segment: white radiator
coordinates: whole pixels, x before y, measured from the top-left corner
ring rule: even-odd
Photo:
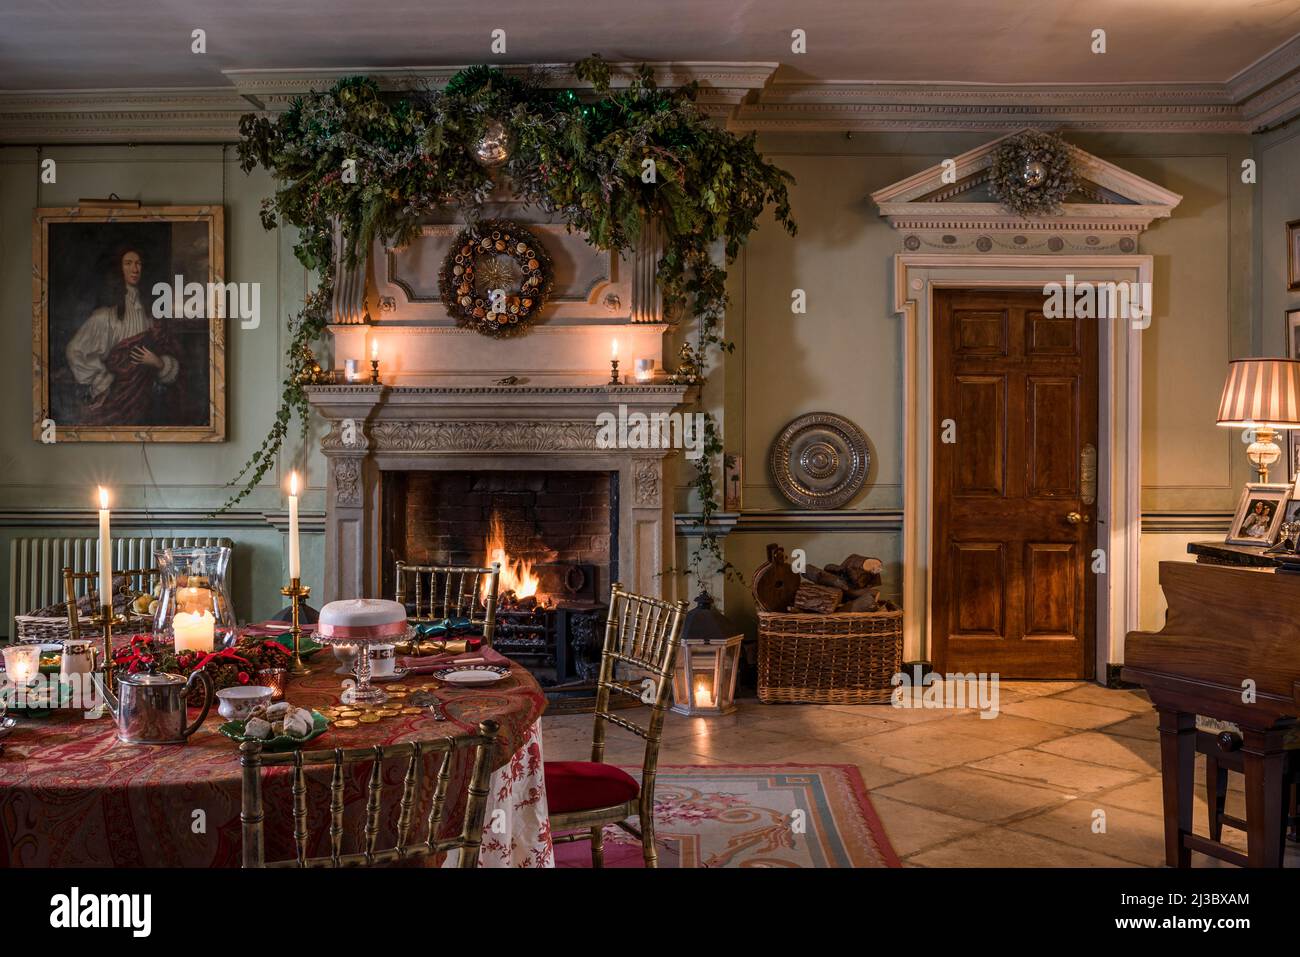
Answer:
[[[6,622],[9,637],[15,634],[14,618],[65,600],[62,571],[65,566],[77,571],[92,571],[98,568],[98,537],[24,537],[11,540],[9,574],[9,607]],[[155,554],[167,548],[210,546],[233,546],[231,539],[214,537],[128,537],[114,537],[114,567],[118,569],[153,567],[156,563]]]

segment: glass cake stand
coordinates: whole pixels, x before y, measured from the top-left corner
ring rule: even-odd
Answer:
[[[383,703],[389,699],[386,692],[372,684],[372,675],[369,651],[371,645],[391,645],[403,640],[409,641],[415,631],[408,625],[405,635],[387,635],[375,638],[341,637],[325,637],[318,632],[312,636],[319,643],[339,647],[350,647],[357,650],[354,672],[356,684],[350,688],[346,687],[341,697],[344,703],[368,704],[373,705]]]

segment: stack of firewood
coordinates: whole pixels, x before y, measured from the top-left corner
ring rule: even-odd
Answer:
[[[878,599],[881,583],[882,561],[853,553],[839,563],[820,567],[808,565],[804,571],[793,601],[792,610],[820,614],[893,610],[892,603]]]

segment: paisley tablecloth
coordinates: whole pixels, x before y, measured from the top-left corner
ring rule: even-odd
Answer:
[[[81,711],[58,711],[45,718],[24,718],[5,741],[0,763],[0,866],[208,867],[239,866],[241,850],[240,809],[241,783],[237,744],[215,732],[223,720],[214,709],[186,745],[142,746],[118,743],[111,717],[88,721]],[[543,773],[540,722],[546,699],[530,673],[514,664],[512,676],[492,688],[436,690],[448,720],[440,722],[427,713],[398,716],[352,728],[332,727],[308,748],[358,747],[469,733],[487,717],[501,723],[484,831],[480,866],[553,867]],[[268,861],[293,856],[288,767],[264,770],[265,840]],[[337,663],[326,649],[315,657],[313,675],[289,680],[286,697],[297,705],[317,708],[338,703],[342,678],[333,673]],[[312,854],[328,854],[328,788],[331,766],[311,769],[307,780]],[[345,851],[354,849],[363,824],[366,782],[371,764],[352,765],[345,786]],[[385,762],[380,847],[392,846],[405,760]],[[457,754],[442,835],[454,835],[461,825],[472,750]],[[426,765],[423,812],[440,758],[433,754]],[[430,682],[428,678],[412,675],[400,683],[411,689]]]

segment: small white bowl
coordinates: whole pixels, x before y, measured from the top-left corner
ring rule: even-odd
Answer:
[[[215,693],[219,700],[218,713],[228,720],[244,720],[258,704],[272,704],[273,689],[266,686],[244,685],[221,689]]]

